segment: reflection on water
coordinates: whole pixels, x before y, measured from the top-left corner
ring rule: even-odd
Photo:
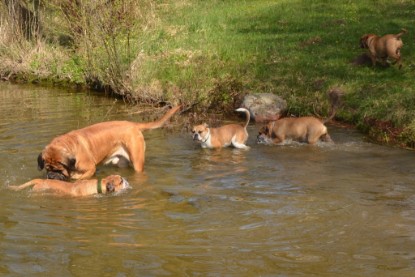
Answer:
[[[145,132],[147,147],[145,174],[136,174],[129,168],[100,167],[97,173],[99,177],[115,173],[122,174],[132,187],[120,195],[88,197],[79,199],[33,194],[29,191],[15,192],[6,189],[8,184],[18,184],[43,175],[37,169],[36,157],[43,147],[56,135],[100,121],[117,119],[138,121],[137,108],[98,95],[32,87],[3,85],[0,91],[0,178],[1,182],[0,237],[0,274],[8,276],[26,276],[35,274],[53,276],[99,276],[222,275],[255,276],[261,275],[304,276],[413,276],[415,272],[415,168],[413,164],[413,152],[369,144],[356,131],[329,126],[330,134],[337,144],[268,146],[255,144],[255,137],[259,126],[249,125],[249,151],[235,149],[209,150],[194,144],[189,134],[181,133],[179,128],[154,130]]]

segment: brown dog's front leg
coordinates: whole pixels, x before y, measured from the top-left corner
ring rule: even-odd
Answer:
[[[274,144],[279,144],[283,142],[284,140],[284,138],[275,137],[277,138],[273,138],[272,140]]]
[[[370,57],[372,61],[372,66],[375,67],[376,65],[376,57],[374,55],[370,55]]]
[[[96,168],[96,166],[94,162],[90,160],[85,161],[81,161],[77,160],[75,167],[76,168],[75,170],[71,172],[71,174],[70,178],[75,179],[87,179],[91,177],[95,174]]]
[[[95,174],[95,166],[93,170],[90,170],[92,169],[86,171],[82,173],[79,172],[71,174],[71,178],[74,179],[78,180],[83,179],[87,179],[91,177]]]

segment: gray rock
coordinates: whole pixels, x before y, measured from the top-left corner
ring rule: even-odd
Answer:
[[[246,108],[250,111],[251,115],[251,119],[257,122],[262,122],[278,120],[287,108],[287,104],[285,100],[278,96],[274,94],[270,93],[262,93],[258,94],[250,94],[245,96],[242,105],[242,107]]]

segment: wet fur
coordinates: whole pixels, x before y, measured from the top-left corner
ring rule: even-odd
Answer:
[[[145,140],[142,131],[161,127],[170,117],[180,109],[179,105],[170,110],[160,119],[154,122],[140,123],[125,121],[112,121],[95,124],[57,137],[51,141],[38,156],[38,170],[46,169],[48,179],[68,180],[71,179],[86,179],[94,175],[96,170],[96,166],[101,163],[108,164],[125,165],[131,163],[137,173],[143,171],[145,156]]]
[[[18,186],[9,186],[9,190],[10,189],[17,191],[25,189],[31,187],[33,192],[51,192],[57,195],[64,195],[76,197],[93,195],[98,193],[98,180],[79,180],[73,183],[68,182],[60,180],[46,179],[34,179],[30,181]],[[128,186],[128,182],[123,178],[119,175],[110,175],[100,180],[103,194],[111,193],[120,191]]]
[[[246,121],[244,126],[237,124],[230,124],[226,125],[216,128],[211,128],[205,123],[200,125],[194,126],[192,130],[192,134],[193,140],[199,142],[203,148],[219,148],[226,147],[231,145],[236,148],[246,149],[250,148],[245,145],[248,138],[247,126],[248,126],[250,119],[250,114],[248,110],[244,108],[240,108],[235,111],[244,112],[246,116]]]
[[[335,116],[339,107],[341,106],[341,99],[344,93],[340,88],[333,88],[328,92],[328,96],[330,104],[330,114],[328,118],[324,120],[321,120],[312,116],[295,118],[297,117],[289,117],[270,122],[261,128],[257,137],[257,143],[274,144],[281,144],[288,140],[292,140],[300,142],[304,142],[310,144],[314,144],[320,141],[329,142],[333,142],[324,123],[331,121]]]
[[[276,121],[269,122],[268,124],[260,129],[257,139],[257,143],[278,144],[283,143],[289,139],[300,142],[305,142],[311,144],[316,144],[319,140],[328,142],[332,142],[332,140],[328,133],[327,128],[320,120],[314,117],[305,117],[295,118],[283,118]]]

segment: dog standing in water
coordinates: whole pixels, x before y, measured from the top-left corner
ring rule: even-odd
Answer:
[[[219,148],[226,147],[231,145],[236,148],[245,149],[250,149],[245,144],[248,138],[247,126],[248,126],[250,119],[250,113],[247,109],[243,108],[239,108],[235,111],[246,113],[246,121],[244,125],[234,124],[230,124],[226,125],[216,128],[211,128],[205,123],[200,125],[194,126],[192,130],[192,134],[193,140],[199,142],[202,148]]]
[[[292,117],[284,118],[270,122],[268,124],[260,129],[257,139],[257,143],[276,144],[283,143],[287,139],[291,139],[300,142],[306,142],[310,144],[314,144],[321,140],[327,142],[332,142],[332,141],[327,131],[327,128],[322,121],[314,117],[300,117],[298,118]]]
[[[110,164],[119,165],[131,163],[136,172],[142,172],[144,167],[145,155],[145,140],[142,131],[146,130],[159,128],[182,107],[177,106],[172,108],[162,117],[158,121],[141,123],[128,121],[111,121],[98,123],[81,129],[75,130],[57,137],[52,140],[43,150],[38,157],[38,170],[46,169],[48,179],[68,180],[71,179],[87,179],[94,175],[98,164]]]
[[[329,142],[333,142],[327,130],[325,124],[333,119],[339,106],[341,105],[341,98],[343,94],[342,89],[334,88],[329,91],[328,95],[331,108],[329,117],[324,120],[311,116],[303,117],[288,117],[280,119],[276,121],[271,121],[260,129],[257,138],[257,143],[272,144],[280,144],[290,139],[294,141],[303,142],[310,144],[314,144],[320,141]]]

